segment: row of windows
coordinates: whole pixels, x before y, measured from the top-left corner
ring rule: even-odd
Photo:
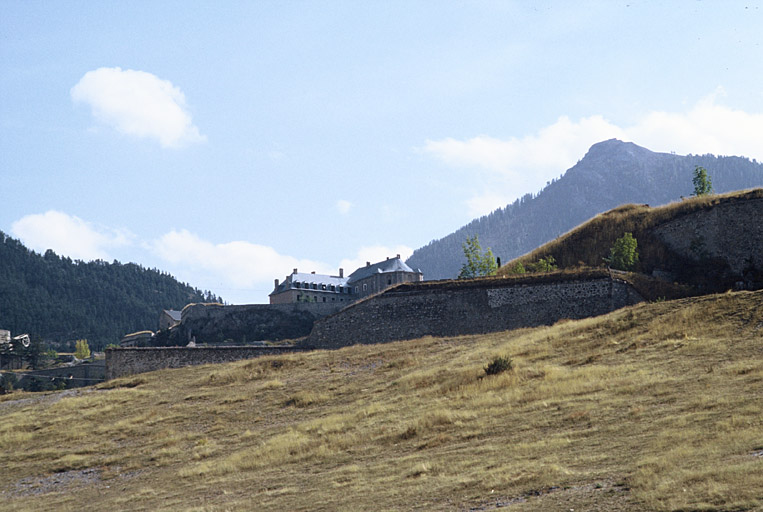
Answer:
[[[320,285],[313,283],[304,282],[302,283],[298,282],[294,282],[294,287],[297,288],[319,290],[335,292],[348,294],[351,293],[350,288],[348,287],[339,286],[322,284]]]
[[[328,302],[326,295],[322,297],[305,295],[297,295],[297,302]],[[337,301],[336,297],[331,297],[332,303]],[[343,302],[346,300],[340,297],[339,302]]]

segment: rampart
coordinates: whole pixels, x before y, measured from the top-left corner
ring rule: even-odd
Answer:
[[[105,372],[106,380],[124,376],[168,368],[178,368],[187,366],[217,363],[222,363],[268,355],[297,352],[307,350],[307,348],[283,347],[237,346],[220,346],[216,347],[150,347],[110,348],[106,350],[106,368]]]
[[[230,342],[241,345],[264,340],[273,341],[303,337],[309,334],[316,319],[338,311],[341,306],[336,304],[308,303],[286,304],[224,305],[216,304],[192,304],[183,309],[180,324],[172,329],[174,345],[184,345],[193,340],[197,343],[215,343]]]
[[[733,201],[721,202],[710,209],[693,212],[678,217],[661,225],[655,229],[655,234],[673,251],[697,262],[709,259],[716,259],[726,262],[730,273],[741,278],[748,272],[763,273],[763,199],[747,199],[742,201]]]
[[[504,278],[461,282],[447,281],[404,284],[352,305],[337,313],[316,321],[312,331],[305,343],[318,348],[335,348],[347,345],[377,343],[418,338],[424,336],[449,336],[495,332],[519,328],[552,324],[561,319],[577,319],[600,315],[644,300],[630,284],[602,273],[588,278],[557,276],[526,281]]]

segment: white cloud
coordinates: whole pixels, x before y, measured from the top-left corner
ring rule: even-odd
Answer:
[[[204,240],[184,229],[179,231],[175,230],[165,234],[151,245],[152,251],[164,260],[179,268],[196,272],[203,271],[210,280],[219,280],[226,286],[241,288],[251,288],[272,285],[274,278],[281,278],[291,273],[293,268],[297,268],[304,272],[315,271],[319,273],[335,274],[338,270],[329,268],[324,264],[310,260],[296,258],[279,254],[274,248],[243,241],[236,241],[217,244]]]
[[[346,200],[338,200],[336,204],[336,207],[339,212],[340,213],[344,215],[348,213],[352,207],[353,206],[351,202]]]
[[[737,155],[763,160],[763,114],[740,111],[718,104],[715,100],[724,92],[720,89],[684,112],[663,112],[655,111],[648,113],[631,126],[620,127],[598,115],[583,118],[575,122],[565,117],[531,135],[520,138],[498,139],[484,135],[465,140],[449,138],[435,141],[427,140],[422,150],[449,166],[484,171],[472,175],[471,180],[477,187],[491,192],[474,195],[465,202],[470,213],[476,216],[485,214],[529,192],[538,192],[547,182],[561,174],[583,157],[592,144],[611,138],[632,141],[653,151],[702,154]]]
[[[391,247],[380,245],[373,245],[360,248],[355,258],[343,259],[340,263],[340,268],[345,269],[345,277],[360,267],[365,266],[367,262],[374,263],[384,260],[388,257],[392,258],[399,254],[404,262],[413,253],[413,249],[409,247],[402,245]]]
[[[25,216],[12,224],[10,231],[28,247],[42,253],[51,248],[57,254],[85,261],[97,259],[110,260],[107,249],[130,245],[132,236],[129,232],[98,227],[79,218],[59,211],[51,210],[43,214],[34,214]]]
[[[266,294],[272,290],[274,279],[282,279],[296,268],[301,272],[315,272],[321,274],[338,275],[338,269],[343,268],[346,276],[367,262],[373,263],[398,254],[405,260],[414,251],[406,246],[388,247],[379,245],[361,248],[354,259],[344,259],[337,268],[320,262],[280,254],[271,247],[240,241],[214,244],[184,229],[168,232],[150,245],[150,250],[167,263],[174,275],[193,276],[192,282],[197,286],[209,287],[229,301],[236,303],[251,302],[253,298],[261,302],[267,302]]]
[[[167,80],[163,80],[148,72],[104,67],[86,73],[70,91],[72,100],[90,105],[93,115],[101,122],[125,134],[145,138],[155,138],[164,148],[178,148],[190,143],[200,142],[206,140],[193,123],[191,116],[186,107],[184,93]]]

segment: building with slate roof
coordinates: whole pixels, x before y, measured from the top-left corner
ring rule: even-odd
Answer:
[[[159,330],[165,330],[170,328],[180,323],[182,316],[182,312],[174,310],[168,310],[164,309],[160,315],[159,322]]]
[[[345,278],[343,269],[339,269],[339,276],[334,276],[311,273],[300,273],[296,268],[282,283],[276,278],[273,292],[269,295],[271,304],[279,304],[299,302],[315,302],[330,303],[345,302],[349,303],[371,294],[379,292],[391,286],[406,282],[423,281],[423,273],[419,270],[412,270],[398,255],[394,258],[390,258],[374,264],[367,262],[365,266],[358,269]]]

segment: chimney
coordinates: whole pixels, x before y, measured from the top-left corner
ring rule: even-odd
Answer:
[[[371,265],[370,262],[367,261],[366,264],[367,268],[368,267]]]
[[[279,279],[276,278],[274,281],[275,281],[275,288],[277,289],[279,285]]]
[[[296,268],[293,269],[293,274],[297,274],[298,273],[298,269]]]
[[[398,259],[400,259],[400,254],[397,254],[396,257]]]
[[[343,272],[343,268],[339,268],[339,277],[342,278],[344,277]]]
[[[311,274],[315,274],[316,272],[315,271],[311,271]]]
[[[388,255],[386,258],[387,262],[389,259]]]

